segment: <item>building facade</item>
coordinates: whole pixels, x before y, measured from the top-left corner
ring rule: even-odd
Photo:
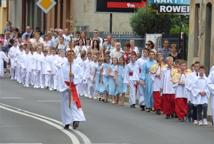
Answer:
[[[214,64],[214,14],[214,0],[191,0],[190,17],[189,36],[188,57],[188,63],[190,64],[195,61],[198,60],[208,68],[212,65]]]
[[[37,0],[8,0],[8,19],[16,26],[24,30],[28,24],[34,28],[39,27],[43,30],[47,30],[51,28],[69,28],[71,24],[67,21],[72,19],[75,23],[76,28],[82,30],[93,31],[94,29],[98,29],[101,31],[109,31],[110,19],[109,13],[100,13],[96,12],[96,0],[55,0],[57,4],[50,10],[48,14],[45,14],[36,4]],[[113,22],[112,31],[117,32],[132,32],[129,21],[132,14],[130,13],[113,13]]]
[[[8,4],[6,0],[4,1],[0,0],[0,33],[3,33],[5,25],[6,25],[8,14]]]

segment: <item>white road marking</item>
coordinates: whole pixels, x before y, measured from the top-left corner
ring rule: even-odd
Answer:
[[[37,117],[42,118],[42,119],[50,121],[55,123],[59,125],[62,125],[61,122],[51,118],[41,115],[31,112],[17,108],[12,106],[1,103],[0,102],[0,106],[3,105],[3,106],[11,108],[16,110],[21,111],[27,114]],[[88,137],[84,134],[81,132],[77,130],[73,130],[72,128],[72,132],[73,132],[78,135],[78,136],[82,138],[83,142],[83,144],[92,144],[92,143]],[[76,144],[75,142],[74,144]]]
[[[0,99],[11,100],[24,99],[21,97],[0,97]],[[0,142],[0,144],[1,144],[1,143]]]
[[[92,143],[95,144],[131,144],[129,143]]]
[[[42,143],[0,143],[1,144],[44,144]]]
[[[26,113],[20,109],[19,110],[15,110],[2,105],[3,104],[0,104],[0,108],[8,111],[12,112],[28,117],[41,121],[47,124],[56,128],[65,134],[69,137],[73,144],[80,144],[80,142],[76,136],[68,131],[63,129],[62,127],[54,123],[47,120],[43,119],[39,117],[34,116]]]
[[[60,100],[37,100],[37,102],[42,103],[60,103]]]

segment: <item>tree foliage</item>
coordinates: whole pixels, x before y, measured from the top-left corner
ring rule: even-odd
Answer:
[[[131,18],[131,23],[130,23],[133,30],[133,31],[139,35],[143,35],[146,33],[165,33],[169,34],[170,32],[175,33],[179,33],[184,27],[188,27],[188,19],[186,16],[182,16],[170,14],[159,14],[151,8],[149,7],[141,9],[139,9]]]

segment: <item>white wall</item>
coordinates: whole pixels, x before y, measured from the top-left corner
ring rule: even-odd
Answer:
[[[75,19],[77,23],[75,24],[78,26],[89,26],[89,30],[92,31],[95,29],[97,29],[100,31],[109,31],[109,24],[110,18],[109,13],[97,13],[96,10],[96,0],[73,0],[73,5],[74,19]],[[129,20],[132,14],[133,13],[113,13],[113,24],[112,31],[115,32],[130,32],[132,31]]]

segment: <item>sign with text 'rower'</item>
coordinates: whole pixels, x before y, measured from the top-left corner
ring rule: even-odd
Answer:
[[[35,3],[46,13],[48,13],[56,4],[55,0],[40,0]]]
[[[173,13],[184,14],[188,14],[190,10],[190,0],[149,0],[149,4],[154,8],[160,13]]]

